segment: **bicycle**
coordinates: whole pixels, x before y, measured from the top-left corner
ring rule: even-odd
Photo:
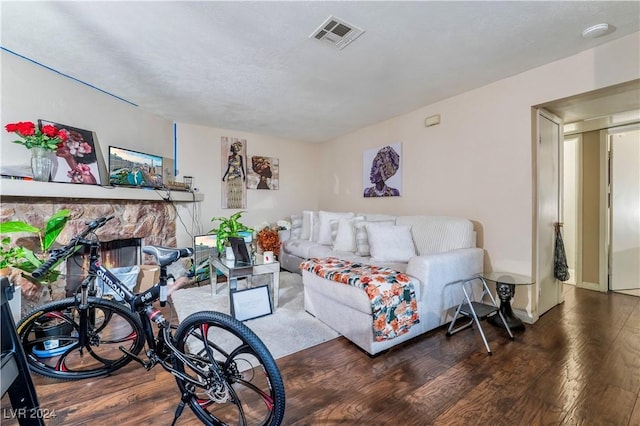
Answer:
[[[173,418],[174,425],[187,404],[203,423],[213,425],[231,424],[246,425],[280,425],[283,419],[285,407],[285,389],[278,367],[264,343],[246,325],[224,313],[209,311],[193,313],[174,327],[152,303],[159,300],[162,307],[167,302],[167,283],[173,277],[167,273],[167,267],[179,259],[191,256],[193,250],[145,245],[141,251],[155,257],[160,268],[159,282],[143,293],[135,294],[99,261],[99,242],[94,232],[114,217],[110,215],[87,223],[87,227],[64,247],[52,251],[48,259],[31,274],[35,279],[41,277],[50,269],[84,248],[88,248],[88,272],[80,284],[75,296],[45,304],[29,312],[18,323],[17,330],[31,370],[40,375],[57,379],[75,380],[107,375],[123,367],[133,360],[141,364],[147,371],[158,364],[175,376],[182,397]],[[97,277],[120,297],[120,302],[98,297]],[[229,347],[222,348],[215,342],[224,333],[234,335],[234,343]],[[146,344],[146,360],[137,356]],[[158,331],[154,336],[154,323]]]

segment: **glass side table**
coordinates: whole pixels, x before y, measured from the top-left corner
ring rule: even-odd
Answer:
[[[521,285],[531,285],[535,282],[531,277],[523,275],[506,272],[489,272],[482,274],[482,278],[489,281],[495,282],[498,296],[500,300],[500,311],[505,319],[511,330],[524,330],[524,325],[520,319],[514,315],[511,305],[511,300],[515,294],[515,287]],[[488,321],[497,326],[504,328],[502,321],[500,316],[492,316]]]
[[[229,294],[238,290],[238,279],[249,279],[253,276],[267,274],[271,275],[272,304],[274,312],[278,307],[279,285],[280,263],[276,261],[268,263],[266,263],[260,258],[253,262],[248,263],[234,260],[229,260],[224,257],[219,257],[212,255],[209,257],[210,271],[218,270],[227,278]],[[212,296],[218,292],[218,283],[212,280],[212,288],[211,292]]]

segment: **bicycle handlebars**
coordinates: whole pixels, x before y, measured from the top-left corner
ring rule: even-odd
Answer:
[[[31,273],[32,277],[37,279],[43,276],[59,261],[70,254],[78,244],[79,241],[95,230],[105,225],[110,220],[115,217],[112,215],[99,218],[90,222],[86,222],[87,228],[75,237],[65,246],[59,249],[51,251],[49,259],[39,266]]]

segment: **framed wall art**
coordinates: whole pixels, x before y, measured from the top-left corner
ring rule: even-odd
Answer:
[[[38,124],[40,128],[45,125],[51,125],[60,130],[65,130],[68,136],[67,140],[58,148],[53,162],[51,174],[51,181],[56,182],[97,185],[108,184],[108,176],[104,159],[98,143],[96,133],[92,131],[81,129],[67,125],[38,119]]]
[[[363,193],[364,197],[381,197],[400,196],[402,191],[401,148],[401,143],[396,143],[364,151],[363,159]]]
[[[221,153],[222,169],[224,173],[222,177],[222,208],[235,209],[242,209],[246,208],[246,152],[247,141],[244,139],[233,138],[223,136],[221,139]]]
[[[256,156],[255,155],[250,157],[250,162],[248,166],[247,187],[249,189],[256,189],[275,190],[279,189],[279,159],[274,157]]]

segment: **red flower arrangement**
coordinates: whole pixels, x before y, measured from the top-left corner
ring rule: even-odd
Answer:
[[[33,122],[28,121],[6,124],[5,129],[11,133],[15,133],[23,139],[12,142],[24,145],[27,149],[36,148],[42,148],[51,151],[56,151],[59,145],[67,140],[68,136],[65,130],[58,130],[52,125],[45,125],[38,129]]]
[[[258,232],[257,237],[257,245],[261,248],[263,252],[272,251],[274,255],[278,255],[281,243],[280,242],[278,232],[277,230],[269,228],[265,228]]]

